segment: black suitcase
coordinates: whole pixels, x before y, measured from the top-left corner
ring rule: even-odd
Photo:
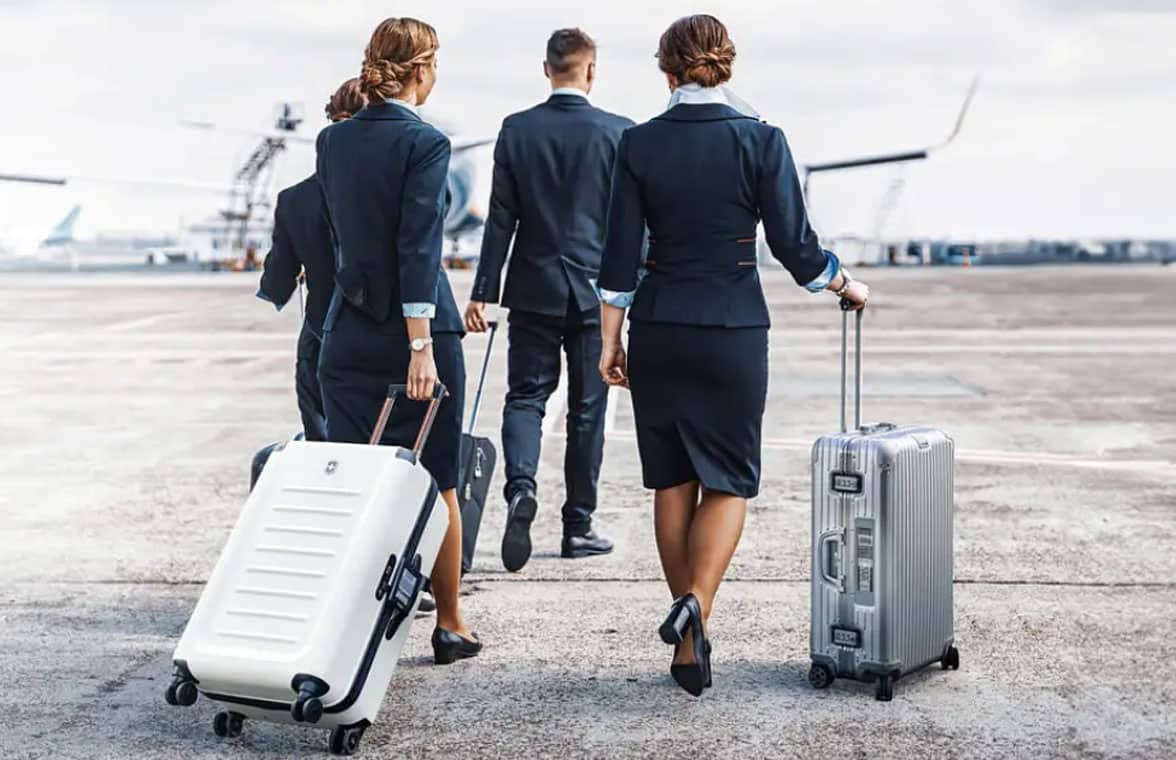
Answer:
[[[472,565],[479,530],[497,458],[496,450],[490,438],[474,436],[474,432],[481,401],[494,339],[499,323],[491,320],[489,338],[467,430],[461,437],[459,475],[457,492],[462,521],[462,574],[468,572]]]

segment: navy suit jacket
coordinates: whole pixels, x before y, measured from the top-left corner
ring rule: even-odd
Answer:
[[[617,292],[636,291],[630,314],[631,320],[724,327],[768,327],[769,317],[758,275],[756,252],[757,223],[762,219],[771,252],[802,286],[819,277],[828,261],[807,219],[802,192],[789,148],[781,130],[720,104],[679,104],[657,118],[626,131],[619,146],[610,202],[607,238],[598,287]],[[648,226],[648,258],[642,263],[642,243]],[[644,265],[647,275],[638,288],[638,268]]]
[[[259,293],[278,306],[286,305],[295,290],[300,271],[305,269],[307,293],[305,308],[305,322],[320,335],[332,294],[335,269],[334,248],[321,192],[316,177],[312,176],[278,193],[271,248],[266,257],[259,287]]]
[[[500,302],[508,308],[557,317],[567,316],[571,304],[580,312],[597,309],[598,303],[591,281],[597,276],[604,240],[610,179],[621,132],[634,122],[594,107],[583,97],[556,93],[543,103],[505,118],[495,149],[492,191],[472,300],[496,303],[500,298],[501,272],[510,248],[510,262]]]
[[[442,269],[443,228],[448,196],[447,185],[451,145],[447,136],[401,106],[385,103],[366,107],[352,118],[326,127],[317,139],[317,173],[335,240],[338,269],[335,280],[343,299],[378,322],[397,330],[404,330],[403,303],[429,303],[437,305],[431,332],[465,332],[447,276]]]

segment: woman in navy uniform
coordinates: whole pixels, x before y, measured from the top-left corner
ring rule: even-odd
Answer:
[[[602,374],[608,383],[631,387],[644,484],[655,491],[655,532],[662,565],[674,602],[659,635],[676,649],[670,673],[683,688],[697,696],[710,684],[710,643],[705,633],[714,597],[742,533],[748,499],[757,495],[760,477],[760,443],[768,374],[768,312],[758,275],[756,253],[757,223],[762,220],[772,252],[798,283],[811,291],[830,290],[862,307],[869,288],[851,279],[833,254],[823,250],[808,222],[794,164],[782,131],[763,122],[723,84],[729,80],[736,51],[723,24],[712,16],[698,15],[677,20],[660,38],[658,59],[673,94],[667,112],[625,132],[617,151],[606,240],[598,286],[602,300]],[[628,358],[622,346],[620,330],[628,307],[631,322]],[[642,262],[642,246],[648,228],[648,255]]]
[[[449,527],[431,576],[437,610],[437,624],[432,641],[437,664],[477,655],[481,646],[462,618],[459,605],[461,521],[456,494],[465,373],[461,344],[463,325],[447,278],[441,266],[450,142],[446,135],[423,121],[416,110],[428,97],[436,81],[437,34],[431,26],[411,18],[389,18],[376,27],[366,51],[359,83],[369,105],[347,121],[327,127],[318,138],[317,174],[336,241],[336,287],[324,326],[324,342],[319,367],[329,441],[367,443],[390,384],[407,382],[409,398],[418,402],[430,399],[439,380],[448,390],[420,460],[436,481],[449,508]],[[425,403],[397,403],[382,442],[411,448],[424,418]]]
[[[317,372],[321,342],[322,328],[332,294],[335,266],[333,246],[320,188],[315,177],[311,176],[279,193],[275,209],[272,247],[266,257],[257,296],[273,303],[280,311],[289,300],[302,277],[305,281],[307,292],[302,328],[298,339],[295,378],[296,396],[302,419],[305,439],[315,441],[325,440],[325,419]],[[355,77],[344,82],[330,98],[324,109],[331,124],[347,119],[364,107],[365,101]]]

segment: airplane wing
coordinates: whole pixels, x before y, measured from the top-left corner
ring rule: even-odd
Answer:
[[[459,138],[451,137],[452,152],[457,153],[492,144],[497,140],[494,138]]]
[[[806,191],[810,174],[885,164],[906,162],[927,159],[931,153],[949,145],[959,134],[971,102],[979,84],[979,77],[975,77],[970,85],[952,130],[946,139],[932,146],[913,150],[819,163],[806,164],[802,167],[804,172],[804,184]]]
[[[0,182],[64,186],[74,183],[87,184],[103,184],[146,187],[226,194],[231,190],[227,184],[208,183],[191,181],[177,181],[141,178],[112,177],[77,175],[40,175],[32,174],[0,173]]]
[[[303,144],[314,144],[316,137],[282,130],[270,129],[257,129],[253,128],[218,124],[206,121],[182,120],[179,125],[189,128],[218,133],[259,138],[274,139]]]

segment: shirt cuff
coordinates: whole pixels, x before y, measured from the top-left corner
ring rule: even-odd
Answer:
[[[819,275],[804,286],[811,293],[818,293],[826,289],[830,283],[834,280],[841,269],[841,267],[838,257],[830,251],[825,250],[824,253],[826,257],[826,267]]]
[[[256,297],[262,300],[270,303],[274,305],[277,311],[281,311],[285,304],[276,302],[263,291],[259,289],[256,294]]]
[[[618,292],[600,288],[596,280],[592,279],[591,284],[601,302],[619,308],[629,308],[632,304],[636,291]]]
[[[434,319],[436,312],[436,308],[435,304],[429,303],[405,303],[403,306],[403,316],[407,318],[421,318]]]

